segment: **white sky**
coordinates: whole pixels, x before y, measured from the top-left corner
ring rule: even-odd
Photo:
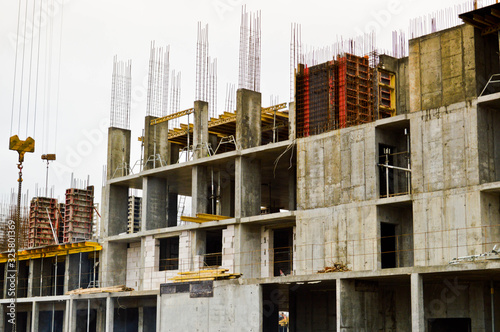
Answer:
[[[17,129],[19,101],[27,105],[28,79],[24,80],[23,99],[19,94],[21,63],[19,59],[13,135],[18,134],[23,141],[27,133],[36,137],[36,152],[25,157],[23,190],[33,196],[36,182],[40,188],[45,186],[45,165],[39,157],[45,153],[57,153],[57,161],[50,165],[49,186],[55,186],[54,196],[64,198],[64,189],[69,188],[72,171],[76,178],[84,179],[88,176],[97,189],[96,201],[100,201],[100,188],[102,181],[102,168],[106,161],[107,137],[106,130],[109,120],[112,63],[115,53],[120,60],[132,59],[132,108],[131,113],[132,149],[131,164],[139,159],[140,144],[137,140],[143,129],[146,104],[147,71],[150,42],[154,40],[157,46],[170,45],[170,68],[182,72],[181,110],[192,107],[195,88],[195,65],[197,21],[209,24],[210,56],[218,58],[218,110],[222,111],[227,83],[237,84],[238,76],[239,29],[242,0],[133,1],[127,0],[42,0],[54,4],[56,9],[42,24],[44,32],[54,21],[54,43],[51,87],[43,83],[44,62],[40,63],[36,132],[33,125],[36,55],[32,62],[32,77],[30,107],[30,122],[26,131],[27,108],[23,106],[19,134]],[[407,31],[410,19],[462,2],[458,1],[403,0],[377,1],[370,0],[338,1],[255,0],[246,4],[249,11],[262,10],[262,63],[261,86],[264,107],[270,104],[270,95],[278,95],[280,102],[289,102],[289,66],[290,24],[294,22],[302,24],[302,43],[318,47],[332,44],[339,36],[350,38],[370,27],[378,28],[377,40],[380,48],[390,49],[391,31],[401,29]],[[8,150],[8,140],[11,134],[11,115],[14,80],[15,44],[19,1],[1,0],[0,5],[0,138],[0,202],[5,201],[12,188],[17,188],[17,153]],[[31,38],[28,34],[24,72],[28,78]],[[59,42],[61,17],[63,21],[61,58],[59,62]],[[57,70],[60,62],[60,96],[57,102]],[[27,1],[31,9],[34,0],[19,0],[24,5]],[[50,107],[43,105],[43,99],[50,100]],[[36,51],[38,34],[33,39]],[[22,55],[22,48],[18,49],[18,60]],[[42,52],[46,40],[42,38]],[[21,32],[25,20],[22,16]],[[56,120],[56,104],[59,110]],[[40,0],[35,0],[38,8]]]

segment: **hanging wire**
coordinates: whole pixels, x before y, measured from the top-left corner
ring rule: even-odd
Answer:
[[[10,136],[12,136],[14,113],[16,84],[17,72],[18,52],[19,40],[20,20],[21,5],[21,1],[19,1],[18,14],[18,22],[16,38],[15,65],[14,70],[13,87],[12,104],[11,119],[11,123]]]
[[[40,13],[39,17],[38,34],[38,38],[37,59],[37,66],[36,64],[37,70],[36,74],[35,91],[34,112],[34,121],[33,138],[37,137],[36,136],[36,125],[38,102],[38,92],[39,78],[40,58],[41,36],[41,23],[43,8],[43,0],[40,0]]]
[[[58,124],[59,105],[60,97],[60,88],[61,66],[62,44],[63,33],[64,11],[64,1],[62,1],[61,4],[61,18],[60,29],[59,44],[58,67],[57,82],[56,105],[55,129],[54,136],[55,134],[54,141],[54,153],[58,152],[57,151]]]

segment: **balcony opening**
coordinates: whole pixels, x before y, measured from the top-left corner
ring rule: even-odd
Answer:
[[[273,231],[274,269],[274,276],[281,276],[290,275],[293,270],[293,228],[285,228],[283,229],[277,229]]]

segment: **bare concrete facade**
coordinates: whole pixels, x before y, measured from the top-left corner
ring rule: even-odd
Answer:
[[[393,117],[300,139],[294,137],[295,104],[289,104],[289,140],[261,145],[265,134],[260,125],[261,94],[246,90],[238,90],[235,150],[210,156],[207,149],[210,138],[206,102],[194,102],[193,145],[199,147],[190,161],[178,163],[163,131],[157,150],[148,137],[148,152],[167,162],[150,165],[138,174],[118,173],[120,163],[130,163],[130,132],[111,128],[109,134],[108,180],[105,189],[103,236],[99,267],[99,286],[126,285],[135,291],[123,293],[80,295],[37,296],[36,278],[31,278],[26,297],[20,301],[21,312],[26,312],[26,324],[36,330],[52,302],[62,314],[65,331],[77,331],[87,320],[98,331],[122,331],[127,325],[138,331],[278,331],[279,311],[290,313],[289,331],[446,331],[494,331],[500,329],[500,299],[495,293],[500,284],[498,255],[489,253],[500,241],[500,153],[498,148],[500,95],[479,96],[490,75],[499,72],[497,36],[483,36],[471,26],[463,25],[410,41],[410,56],[400,60],[381,55],[379,67],[397,75],[397,113]],[[202,270],[208,265],[243,274],[237,280],[220,280],[205,284],[172,282],[177,273]],[[227,220],[178,224],[178,195],[192,197],[191,217],[222,210]],[[140,232],[127,233],[127,205],[130,188],[142,192],[142,222]],[[65,290],[75,289],[72,263],[67,263]],[[214,181],[221,189],[217,201],[222,207],[213,209],[210,190]],[[336,263],[346,267],[346,272],[318,273]],[[40,271],[40,262],[34,260],[27,265],[27,275]],[[399,169],[388,169],[389,161]]]

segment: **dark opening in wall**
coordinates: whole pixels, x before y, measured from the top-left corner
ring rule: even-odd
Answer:
[[[39,321],[38,332],[63,332],[63,319],[64,315],[62,310],[55,311],[39,311]]]
[[[27,326],[27,322],[28,312],[17,312],[16,317],[16,332],[24,332],[28,331]],[[7,332],[14,332],[14,325],[8,322],[12,318],[6,314],[8,314],[8,310],[4,307],[5,312],[4,327],[4,331]]]
[[[143,316],[144,314],[143,323],[143,332],[156,332],[157,308],[155,307],[144,307],[143,310]]]
[[[175,237],[160,239],[160,254],[159,269],[160,271],[171,270],[179,270],[179,236]]]
[[[390,268],[409,267],[413,266],[414,255],[413,232],[413,215],[411,202],[407,203],[391,204],[377,206],[377,217],[380,222],[380,268]]]
[[[396,250],[397,252],[396,243],[397,239],[396,238],[396,225],[387,223],[381,222],[380,226],[381,230],[381,262],[382,268],[393,268],[397,267],[396,260]]]
[[[282,229],[277,229],[273,231],[274,269],[274,276],[290,275],[293,270],[293,228],[286,228]]]
[[[428,326],[429,332],[471,332],[471,318],[442,318],[438,319],[428,319]]]
[[[4,284],[5,268],[5,263],[1,263],[0,266],[0,277],[1,275],[0,282],[0,299],[3,299],[4,297],[4,288],[5,282]]]
[[[97,310],[95,309],[80,309],[82,310],[77,310],[77,316],[76,331],[79,332],[96,332],[97,330]],[[88,326],[88,331],[87,329]]]
[[[138,308],[124,308],[126,309],[119,308],[114,309],[114,322],[113,331],[128,332],[134,332],[138,331]]]
[[[222,266],[222,255],[223,233],[223,229],[217,229],[215,230],[206,230],[206,249],[204,259],[204,266]]]

